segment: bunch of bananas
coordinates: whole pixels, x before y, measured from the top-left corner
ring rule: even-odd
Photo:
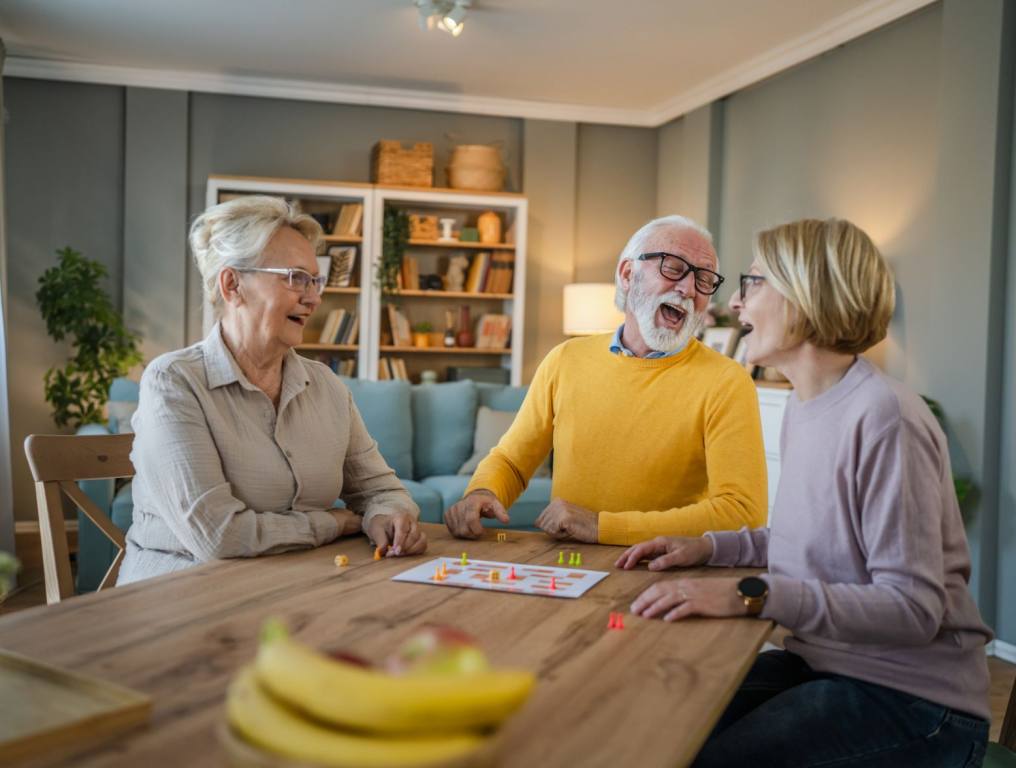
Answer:
[[[359,767],[445,765],[471,755],[486,744],[491,730],[523,705],[535,681],[530,672],[507,670],[487,670],[459,676],[419,675],[400,677],[329,657],[291,639],[277,622],[266,625],[255,664],[241,670],[230,686],[227,698],[227,720],[247,742],[283,757],[334,768]]]

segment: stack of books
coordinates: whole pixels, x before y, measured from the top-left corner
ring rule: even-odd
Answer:
[[[338,375],[351,378],[355,376],[356,358],[343,358],[331,357],[328,362],[329,367]]]
[[[318,344],[354,345],[358,343],[358,314],[344,309],[336,309],[330,311],[327,316],[323,327],[318,339]]]
[[[483,251],[478,253],[473,257],[465,283],[464,291],[474,293],[495,293],[504,294],[512,292],[514,257],[513,253],[500,251],[494,253]]]
[[[409,381],[409,375],[403,358],[397,357],[384,357],[379,360],[379,366],[378,379],[382,381],[391,380],[400,380]]]
[[[413,341],[411,327],[407,316],[396,308],[394,304],[386,304],[389,327],[393,345],[405,347],[412,346]]]

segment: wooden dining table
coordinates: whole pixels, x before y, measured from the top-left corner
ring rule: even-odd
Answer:
[[[233,675],[255,657],[259,629],[267,617],[283,618],[299,641],[323,649],[339,649],[379,662],[423,624],[453,625],[475,635],[494,665],[530,669],[539,679],[528,702],[497,733],[496,763],[503,766],[674,767],[690,764],[773,628],[770,622],[753,618],[693,619],[672,623],[636,617],[627,612],[633,599],[653,582],[674,577],[674,572],[622,571],[613,567],[621,548],[557,541],[542,534],[510,531],[500,543],[490,528],[479,541],[454,540],[442,525],[424,525],[430,542],[425,555],[376,561],[368,541],[360,535],[316,549],[258,558],[215,561],[191,569],[1,617],[0,647],[54,665],[126,686],[153,697],[150,722],[50,764],[87,768],[97,766],[185,766],[192,768],[227,765],[221,736],[226,688]],[[431,557],[450,556],[555,566],[560,550],[581,552],[584,568],[608,571],[609,575],[579,599],[564,599],[391,581],[394,576]],[[692,578],[757,573],[749,570],[699,568],[681,573]],[[608,629],[610,612],[624,612],[624,630]],[[339,553],[350,557],[347,568],[334,565]]]

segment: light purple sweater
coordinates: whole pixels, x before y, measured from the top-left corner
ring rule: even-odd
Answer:
[[[859,357],[840,382],[816,398],[802,403],[792,394],[785,413],[781,441],[781,475],[769,528],[708,533],[716,546],[710,565],[768,567],[769,595],[762,615],[793,631],[784,647],[803,658],[813,669],[848,676],[899,690],[989,720],[986,644],[992,637],[969,593],[970,558],[965,533],[954,491],[946,438],[921,398]]]

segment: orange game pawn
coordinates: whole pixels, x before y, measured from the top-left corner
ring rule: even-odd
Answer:
[[[376,562],[382,559],[381,551],[380,547],[376,547],[374,553],[373,558]]]

